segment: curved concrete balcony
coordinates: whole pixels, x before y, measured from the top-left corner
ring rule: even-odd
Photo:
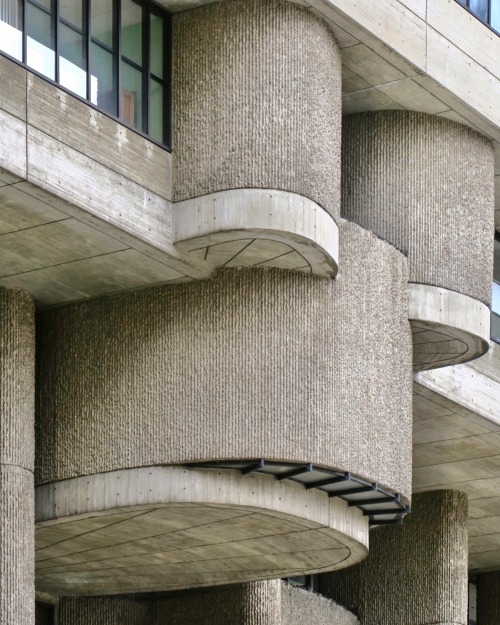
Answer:
[[[429,285],[410,283],[409,288],[409,314],[413,337],[413,364],[415,372],[458,364],[474,360],[487,352],[489,347],[490,321],[490,310],[486,305],[472,298],[457,292]]]
[[[211,194],[179,202],[174,205],[174,242],[180,251],[218,267],[271,267],[295,270],[327,277],[335,277],[338,265],[338,228],[332,217],[315,202],[297,194],[276,190],[254,189],[235,189]]]
[[[199,471],[178,467],[148,467],[82,477],[37,487],[36,582],[38,590],[65,595],[96,595],[178,589],[291,576],[348,566],[366,558],[368,546],[368,521],[361,511],[318,490],[308,490],[290,481],[277,483],[271,476],[255,475],[244,476],[232,471]]]
[[[146,290],[43,312],[39,324],[37,508],[40,525],[39,586],[63,594],[89,593],[101,560],[116,558],[119,578],[112,572],[98,573],[99,592],[126,592],[130,588],[155,590],[287,576],[347,565],[365,551],[364,543],[354,531],[366,532],[370,521],[392,522],[404,514],[410,497],[411,385],[411,340],[408,323],[406,258],[390,245],[357,225],[339,220],[342,269],[335,281],[275,268],[224,269],[213,280]],[[178,560],[162,555],[159,577],[155,577],[156,552],[147,551],[136,561],[114,547],[122,513],[137,515],[131,522],[138,536],[167,535]],[[116,514],[117,525],[92,533],[90,529],[103,510]],[[97,538],[96,564],[80,562],[77,553],[91,550],[92,535]],[[190,533],[193,515],[200,520],[195,542],[175,542]],[[145,575],[143,584],[127,586],[137,564]],[[272,473],[279,466],[295,475],[282,479]],[[319,548],[308,542],[309,529],[315,530]],[[112,475],[128,480],[125,489],[110,480]],[[252,470],[255,459],[265,458],[264,470]],[[254,517],[235,521],[234,533],[228,517],[250,515]],[[74,539],[59,543],[63,532],[74,533]],[[221,530],[216,540],[207,517]],[[224,547],[214,545],[226,535],[230,539]],[[151,475],[163,475],[152,488]],[[211,545],[206,555],[196,546]],[[319,482],[308,488],[307,477]],[[171,578],[164,572],[175,564]],[[161,554],[171,549],[158,544]],[[315,468],[303,473],[304,464]]]

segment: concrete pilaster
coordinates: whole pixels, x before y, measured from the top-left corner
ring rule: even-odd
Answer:
[[[491,573],[480,574],[477,578],[477,625],[497,625],[500,621],[500,571],[496,571]]]
[[[30,296],[21,292],[0,289],[0,625],[32,625],[34,621],[34,507],[33,484],[34,431],[34,308]]]
[[[370,538],[370,554],[364,562],[340,572],[321,575],[319,579],[319,592],[356,612],[362,625],[411,625],[444,624],[465,625],[467,621],[467,496],[455,491],[434,491],[413,496],[413,511],[406,519],[403,526],[379,528],[372,532]]]

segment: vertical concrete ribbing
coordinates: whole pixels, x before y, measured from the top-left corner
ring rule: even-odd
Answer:
[[[405,519],[404,526],[380,528],[372,532],[370,538],[370,554],[365,562],[340,572],[320,575],[319,591],[348,608],[357,612],[362,625],[415,625],[448,624],[467,625],[467,496],[456,491],[434,491],[413,496],[413,512]]]
[[[498,625],[500,622],[500,571],[496,571],[491,573],[479,574],[477,580],[477,625]]]
[[[340,49],[327,25],[305,8],[279,0],[227,0],[174,15],[173,68],[174,132],[174,196],[177,201],[225,189],[251,187],[280,189],[301,194],[314,200],[334,216],[338,216],[340,207],[341,77]]]
[[[59,607],[59,625],[121,625],[125,622],[130,625],[281,625],[281,582],[277,580],[205,590],[201,592],[187,592],[180,594],[172,594],[130,595],[86,598],[70,597],[63,598]]]
[[[318,595],[291,586],[278,580],[219,588],[176,594],[153,594],[93,597],[66,597],[61,600],[59,608],[59,625],[155,625],[357,625],[358,621],[354,615],[338,605]]]
[[[32,625],[34,621],[34,509],[33,486],[34,429],[34,310],[32,300],[27,294],[0,288],[0,625]]]
[[[406,259],[396,250],[357,225],[340,220],[342,266],[335,282],[295,272],[265,269],[223,270],[214,280],[138,292],[62,308],[42,314],[39,327],[37,438],[37,482],[41,483],[118,469],[216,459],[260,458],[307,462],[347,470],[409,496],[411,483],[411,339],[408,321]]]
[[[342,185],[342,215],[374,232],[408,255],[411,282],[424,283],[460,292],[488,304],[491,297],[494,196],[493,148],[491,142],[468,127],[435,116],[409,111],[385,111],[350,115],[343,118]]]

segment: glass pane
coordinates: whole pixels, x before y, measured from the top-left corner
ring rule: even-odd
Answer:
[[[500,0],[491,0],[491,14],[490,18],[491,26],[500,33]]]
[[[27,5],[27,64],[35,70],[53,80],[55,79],[55,8],[54,3],[49,0],[28,0]]]
[[[500,283],[494,282],[493,281],[492,296],[492,310],[495,312],[500,315]]]
[[[113,57],[111,53],[96,42],[92,41],[91,48],[91,66],[92,70],[91,81],[91,103],[112,114],[117,116],[117,95],[115,81]]]
[[[91,28],[92,40],[99,41],[110,49],[113,47],[113,7],[112,0],[92,0],[91,5]]]
[[[122,57],[130,61],[140,67],[142,67],[142,7],[130,0],[122,0],[121,7],[121,51]]]
[[[157,141],[162,143],[164,140],[163,114],[164,110],[164,103],[163,86],[154,80],[151,80],[150,85],[150,100],[149,123],[149,135]]]
[[[487,21],[488,17],[488,0],[470,0],[470,7],[471,11],[475,13],[482,21]]]
[[[124,60],[121,67],[121,84],[120,95],[121,99],[120,106],[121,110],[120,117],[124,122],[132,126],[141,130],[143,129],[142,116],[142,112],[143,108],[142,103],[142,85],[143,77],[142,72],[137,70]]]
[[[86,98],[86,35],[84,31],[84,2],[71,2],[67,0],[61,0],[59,9],[60,13],[59,46],[59,82],[65,87],[82,97]]]
[[[91,48],[90,52],[91,74],[91,102],[100,108],[114,115],[118,114],[116,71],[115,37],[113,37],[113,9],[111,0],[92,0],[91,9]]]
[[[22,62],[22,4],[21,0],[0,0],[0,50],[8,54],[18,60]]]
[[[163,78],[163,34],[164,22],[162,18],[152,14],[151,17],[150,54],[151,74],[159,78]]]

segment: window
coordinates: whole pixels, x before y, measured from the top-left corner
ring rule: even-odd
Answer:
[[[0,50],[38,73],[131,127],[166,146],[170,144],[169,114],[170,98],[169,87],[170,19],[168,14],[148,0],[0,0]]]
[[[467,8],[479,19],[483,22],[488,25],[500,34],[500,0],[456,0],[462,5]]]

